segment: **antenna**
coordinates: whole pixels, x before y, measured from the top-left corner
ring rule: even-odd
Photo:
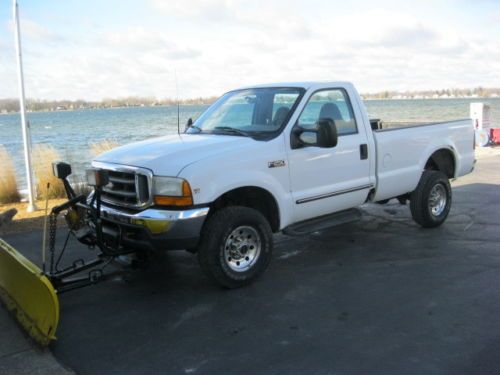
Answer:
[[[174,73],[175,79],[176,93],[177,111],[177,128],[178,134],[180,137],[180,110],[179,95],[178,82],[177,75],[177,71],[175,68]]]

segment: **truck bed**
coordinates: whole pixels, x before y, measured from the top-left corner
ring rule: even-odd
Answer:
[[[395,197],[413,191],[416,187],[427,162],[434,152],[444,148],[450,151],[453,155],[455,165],[453,177],[458,177],[470,172],[474,165],[474,131],[471,118],[452,121],[422,124],[408,123],[385,123],[379,120],[376,128],[371,120],[376,150],[376,168],[377,188],[374,200],[381,200]]]

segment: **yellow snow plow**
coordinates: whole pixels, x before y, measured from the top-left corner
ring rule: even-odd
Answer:
[[[48,345],[50,341],[54,339],[59,320],[59,301],[55,290],[48,278],[43,274],[42,270],[4,241],[0,239],[0,298],[7,308],[15,317],[19,323],[34,340],[43,346]]]
[[[3,240],[0,238],[0,300],[12,314],[32,339],[42,346],[46,346],[55,339],[59,320],[59,295],[64,292],[84,287],[114,276],[120,269],[105,274],[104,270],[117,256],[134,253],[121,245],[121,236],[104,232],[100,213],[100,198],[101,188],[109,182],[106,172],[94,169],[88,170],[88,180],[94,191],[88,196],[76,195],[66,178],[72,172],[69,164],[58,162],[53,165],[55,175],[63,181],[69,201],[53,208],[46,218],[44,229],[44,239],[42,245],[42,267],[40,268]],[[91,249],[100,250],[95,258],[91,260],[76,259],[70,262],[62,260],[70,235]],[[68,232],[62,248],[56,252],[57,216],[63,212],[68,228]]]

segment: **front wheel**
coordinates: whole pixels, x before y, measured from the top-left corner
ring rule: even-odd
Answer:
[[[424,172],[415,191],[411,193],[410,202],[410,207],[413,219],[424,228],[430,228],[440,226],[446,219],[449,213],[451,207],[452,195],[451,187],[447,176],[443,172],[430,170]]]
[[[213,214],[208,220],[204,227],[198,251],[198,260],[203,271],[211,280],[222,286],[229,288],[235,288],[247,285],[263,273],[271,260],[273,245],[272,231],[266,218],[257,210],[246,207],[235,206],[223,208]]]

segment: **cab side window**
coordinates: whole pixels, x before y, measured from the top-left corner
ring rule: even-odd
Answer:
[[[308,129],[314,129],[320,119],[328,118],[334,121],[339,136],[353,134],[358,132],[356,123],[351,104],[347,94],[344,89],[327,89],[316,92],[312,95],[301,114],[298,120],[298,125],[303,128]]]

